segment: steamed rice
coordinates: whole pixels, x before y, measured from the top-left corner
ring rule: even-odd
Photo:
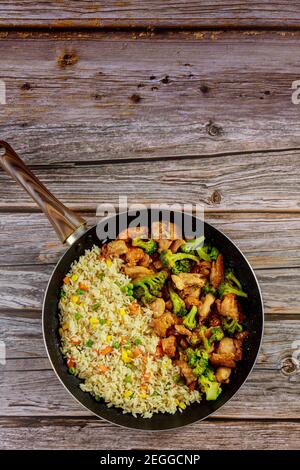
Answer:
[[[178,383],[179,370],[167,356],[159,357],[154,356],[159,339],[150,325],[153,310],[141,306],[141,312],[135,315],[131,314],[128,308],[132,300],[122,291],[131,280],[120,271],[122,260],[118,258],[104,260],[99,257],[101,250],[95,245],[91,250],[87,250],[81,258],[72,264],[68,277],[68,283],[63,286],[63,295],[59,304],[61,329],[60,329],[62,354],[67,358],[71,358],[76,366],[72,372],[82,380],[81,389],[92,394],[97,400],[103,399],[109,407],[116,406],[135,416],[140,414],[147,419],[155,413],[175,413],[178,409],[182,410],[191,403],[200,400],[199,390],[192,391],[182,383]],[[134,358],[130,352],[138,346],[142,354]],[[87,286],[89,290],[82,292],[78,291],[80,282]],[[113,349],[107,355],[101,353],[108,347]]]

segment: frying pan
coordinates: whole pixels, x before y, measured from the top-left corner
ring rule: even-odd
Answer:
[[[235,271],[249,295],[249,299],[242,299],[243,309],[247,319],[247,328],[250,333],[245,342],[243,360],[239,362],[229,384],[224,386],[222,394],[216,401],[196,403],[189,406],[182,412],[177,411],[174,415],[164,414],[156,414],[151,418],[147,419],[140,417],[136,418],[129,414],[123,414],[121,410],[113,407],[109,409],[105,403],[96,402],[90,394],[82,391],[79,386],[80,380],[76,377],[69,374],[60,350],[58,307],[59,295],[64,277],[69,270],[72,262],[76,260],[95,244],[100,246],[110,239],[100,240],[97,235],[96,226],[87,228],[85,220],[58,201],[32,173],[7,142],[0,141],[0,162],[3,168],[29,193],[46,215],[57,233],[60,239],[68,248],[55,267],[46,289],[43,306],[43,332],[46,349],[53,368],[61,382],[72,395],[84,406],[96,415],[108,421],[124,427],[146,430],[164,430],[183,426],[204,419],[227,403],[242,385],[252,370],[259,351],[263,332],[263,306],[261,294],[257,279],[250,265],[244,256],[234,243],[224,234],[208,223],[204,222],[204,236],[221,250],[228,266],[234,266]],[[195,217],[190,214],[182,213],[183,223],[195,223]],[[116,214],[109,219],[119,225],[121,214]],[[128,222],[132,222],[136,216],[127,212]],[[161,211],[170,213],[171,218],[179,212]],[[150,215],[150,209],[145,209],[146,215]]]

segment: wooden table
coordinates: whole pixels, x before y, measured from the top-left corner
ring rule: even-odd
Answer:
[[[0,36],[1,78],[6,83],[7,105],[0,105],[0,138],[9,141],[41,179],[64,203],[81,212],[93,224],[97,205],[103,202],[117,203],[119,195],[127,195],[132,203],[187,202],[204,204],[207,220],[234,239],[252,263],[261,284],[265,305],[265,334],[259,359],[249,379],[232,401],[207,420],[180,430],[147,434],[118,428],[94,417],[72,399],[58,381],[47,359],[41,332],[41,307],[43,295],[50,273],[63,250],[49,224],[26,194],[1,171],[0,176],[0,340],[6,342],[7,365],[0,365],[0,440],[2,448],[167,449],[181,448],[206,449],[288,449],[300,447],[299,371],[291,356],[297,357],[297,346],[293,342],[300,339],[299,302],[300,260],[300,107],[291,102],[291,81],[299,79],[300,9],[288,0],[277,2],[261,1],[252,6],[250,2],[232,1],[230,7],[221,0],[216,8],[204,2],[137,1],[106,2],[27,2],[9,3],[0,1]]]

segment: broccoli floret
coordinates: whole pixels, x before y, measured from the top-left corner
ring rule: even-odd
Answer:
[[[134,280],[132,281],[133,287],[133,295],[136,299],[140,300],[144,303],[149,303],[154,300],[155,297],[159,297],[161,295],[161,291],[168,276],[165,271],[160,271],[159,273],[147,276],[141,279]]]
[[[237,332],[242,332],[243,330],[243,329],[242,325],[238,323],[235,319],[229,320],[231,319],[224,319],[222,322],[223,328],[231,335],[235,334]]]
[[[202,325],[199,330],[199,337],[200,337],[204,347],[205,351],[210,352],[212,348],[212,345],[210,339],[209,340],[206,336],[207,327],[203,325]]]
[[[192,252],[196,252],[198,256],[201,260],[209,261],[216,260],[219,253],[218,249],[216,247],[212,246],[209,244],[204,244],[205,237],[203,236],[192,240],[191,240],[187,242],[181,246],[181,251],[185,252],[186,253]]]
[[[210,293],[214,295],[215,297],[217,293],[217,289],[212,286],[212,285],[208,283],[203,287],[203,291],[207,294]]]
[[[154,240],[150,239],[151,240],[146,241],[138,237],[132,240],[132,246],[142,248],[148,255],[152,255],[157,249],[157,244]]]
[[[178,273],[178,266],[175,265],[180,261],[189,259],[197,262],[198,258],[194,255],[186,253],[172,253],[172,251],[168,249],[167,250],[163,250],[160,255],[160,259],[163,265],[174,273],[175,273],[176,270]]]
[[[173,310],[176,315],[181,317],[185,316],[187,312],[184,300],[175,292],[171,285],[170,283],[168,287],[170,299],[172,302],[173,306]]]
[[[206,400],[209,401],[216,400],[222,391],[220,384],[217,382],[213,371],[210,367],[207,367],[207,368],[203,374],[198,378],[198,382],[201,390],[206,396]]]
[[[222,341],[220,340],[224,337],[224,333],[220,327],[213,327],[211,330],[210,342],[215,342]]]
[[[243,291],[242,288],[240,281],[236,278],[232,270],[230,270],[225,274],[225,278],[224,280],[221,284],[219,288],[219,294],[222,296],[228,294],[234,294],[241,297],[248,297],[248,294]]]
[[[201,376],[204,372],[208,366],[208,356],[207,352],[200,349],[196,349],[194,350],[190,348],[186,350],[186,355],[188,363],[192,368],[195,375],[197,377]]]
[[[183,321],[183,325],[189,329],[192,330],[195,328],[196,328],[197,323],[196,321],[197,307],[195,306],[193,306],[190,311],[185,317]]]
[[[185,272],[183,273],[190,272],[191,270],[193,261],[186,259],[184,259],[176,262],[174,268],[173,266],[172,273],[174,274],[178,274],[181,272]]]

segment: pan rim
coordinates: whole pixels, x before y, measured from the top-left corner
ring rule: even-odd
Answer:
[[[217,409],[212,411],[205,416],[186,423],[175,426],[165,427],[163,429],[157,428],[147,429],[143,429],[139,427],[127,426],[108,419],[102,416],[98,413],[92,410],[86,405],[81,402],[79,398],[76,397],[65,383],[56,368],[51,358],[47,343],[45,329],[45,314],[47,294],[58,266],[66,254],[72,247],[72,245],[60,256],[51,274],[44,293],[42,308],[42,329],[43,339],[47,355],[52,368],[60,382],[72,397],[85,409],[98,418],[105,420],[106,422],[120,427],[126,429],[132,429],[143,432],[163,432],[182,428],[202,421],[210,417],[219,411],[223,406],[231,401],[248,379],[253,370],[258,358],[259,353],[261,349],[264,333],[264,305],[262,293],[257,277],[250,263],[239,247],[224,232],[208,222],[203,218],[204,225],[205,224],[218,232],[230,242],[237,250],[239,254],[244,260],[246,262],[256,284],[258,291],[261,308],[261,323],[260,336],[254,360],[247,374],[238,387],[228,399],[221,405]],[[90,227],[82,234],[78,241],[82,239],[89,232],[96,228],[97,224]],[[119,215],[128,214],[127,210],[116,214]],[[196,217],[192,214],[189,214],[193,217]],[[175,213],[179,211],[171,211]]]

